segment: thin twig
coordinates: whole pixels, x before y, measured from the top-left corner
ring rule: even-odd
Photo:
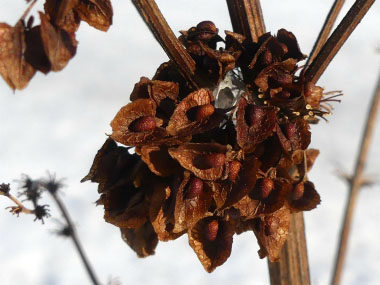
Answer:
[[[304,224],[303,214],[301,211],[300,213],[292,214],[291,219],[288,238],[280,253],[280,260],[277,262],[268,262],[271,285],[310,285],[310,277],[307,254],[306,242]]]
[[[13,206],[6,207],[6,209],[10,209],[10,212],[13,214],[19,215],[20,213],[29,214],[35,214],[35,211],[27,208],[19,200],[9,193],[5,193],[1,191],[0,190],[0,195],[2,195],[8,198],[12,201],[17,205],[17,207]]]
[[[76,230],[74,225],[64,204],[60,199],[57,194],[58,193],[53,193],[49,191],[49,192],[58,206],[70,230],[70,235],[79,254],[90,278],[93,284],[96,285],[100,284],[97,279],[93,270],[85,254],[78,237],[76,233]]]
[[[356,27],[372,5],[375,0],[357,0],[350,9],[346,15],[338,26],[334,31],[320,51],[306,72],[305,77],[314,83],[316,83],[327,67],[331,61],[340,49]]]
[[[227,0],[227,3],[232,24],[234,32],[244,35],[247,39],[252,41],[257,42],[259,37],[264,34],[266,30],[262,13],[261,5],[259,0]]]
[[[181,73],[193,89],[198,89],[194,79],[194,74],[196,66],[194,61],[174,34],[162,14],[154,0],[132,0],[133,3],[143,19],[156,39],[160,44],[170,59],[174,62]]]
[[[331,8],[329,13],[321,30],[312,50],[306,63],[306,66],[310,65],[314,59],[317,54],[318,54],[328,38],[339,13],[344,4],[345,0],[336,0]]]
[[[339,249],[336,257],[334,273],[332,284],[336,285],[340,284],[346,253],[349,234],[356,203],[361,185],[362,175],[367,157],[368,152],[376,122],[376,118],[380,103],[380,76],[379,76],[377,88],[373,97],[365,128],[361,143],[360,151],[357,160],[355,170],[350,186],[349,197],[346,206],[344,221],[340,236]]]

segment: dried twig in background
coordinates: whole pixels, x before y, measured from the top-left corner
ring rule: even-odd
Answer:
[[[372,5],[375,0],[357,0],[350,9],[338,26],[334,31],[325,44],[308,69],[305,75],[306,78],[314,83],[316,83],[324,72],[327,67],[331,61],[340,49],[356,27]]]
[[[339,247],[335,262],[334,276],[333,277],[332,284],[336,285],[340,284],[344,264],[347,248],[348,239],[356,203],[358,196],[362,180],[362,175],[367,157],[368,152],[376,122],[376,118],[380,102],[380,78],[379,76],[377,87],[370,106],[370,110],[368,115],[366,124],[361,143],[361,145],[357,160],[354,174],[350,184],[350,188],[349,197],[346,206],[344,223],[341,230]]]
[[[323,46],[326,42],[330,34],[334,24],[340,11],[344,4],[345,0],[336,0],[331,8],[329,13],[321,30],[317,40],[315,43],[313,48],[306,63],[306,66],[310,65]]]

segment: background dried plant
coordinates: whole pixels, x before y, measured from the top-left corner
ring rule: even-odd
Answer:
[[[235,281],[260,282],[267,278],[265,262],[257,261],[255,243],[247,237],[235,240],[234,257],[235,265],[209,276],[205,275],[191,252],[187,249],[178,249],[185,240],[161,246],[153,260],[136,261],[135,255],[120,242],[119,233],[103,223],[101,210],[87,207],[87,201],[97,199],[90,186],[79,186],[77,182],[87,170],[94,152],[102,142],[104,137],[100,135],[108,128],[108,123],[120,106],[126,103],[128,94],[140,75],[152,76],[156,66],[165,59],[165,55],[151,37],[132,6],[127,3],[115,3],[115,24],[108,34],[101,34],[89,29],[82,32],[78,54],[65,70],[57,74],[50,74],[48,78],[36,77],[27,90],[20,96],[1,96],[2,142],[7,141],[6,152],[1,154],[1,160],[9,163],[1,166],[1,173],[8,179],[18,176],[20,170],[37,176],[47,168],[52,169],[69,178],[70,189],[79,189],[71,192],[70,204],[89,247],[89,255],[93,255],[100,276],[117,275],[129,268],[122,280],[126,283],[141,279],[148,271],[159,282],[165,283],[159,272],[179,271],[185,274],[194,263],[193,275],[211,282],[224,281],[226,276],[234,276]],[[343,104],[338,107],[329,125],[320,125],[313,129],[313,145],[321,150],[322,154],[310,178],[318,182],[323,201],[323,206],[306,218],[309,245],[312,279],[323,284],[327,282],[334,252],[331,240],[332,233],[338,233],[338,218],[342,211],[342,202],[346,189],[331,175],[334,168],[332,161],[341,161],[349,170],[355,159],[347,140],[357,145],[358,139],[351,134],[359,133],[366,111],[365,105],[372,91],[378,69],[374,50],[379,40],[376,33],[370,30],[378,25],[379,10],[376,3],[321,80],[320,84],[332,89],[344,89],[346,95]],[[347,284],[360,282],[370,284],[377,276],[374,257],[379,256],[379,249],[367,234],[372,230],[376,231],[374,222],[376,215],[374,201],[378,194],[375,190],[364,195],[354,232],[353,249],[347,270]],[[329,8],[329,1],[321,3],[311,9],[307,3],[290,4],[282,9],[272,9],[273,2],[263,3],[263,9],[268,30],[274,31],[282,27],[289,29],[297,36],[303,52],[308,53]],[[163,1],[157,1],[174,32],[206,19],[212,19],[221,30],[230,29],[225,3],[212,3],[212,9],[205,9],[204,4],[199,5],[180,3],[174,13],[169,13],[173,7]],[[37,248],[38,241],[24,240],[21,234],[11,234],[17,227],[1,224],[9,231],[2,244],[11,244],[11,236],[19,236],[18,248],[9,255],[10,266],[0,272],[15,272],[13,264],[23,263],[21,257],[34,252],[38,261],[29,265],[30,271],[19,265],[25,274],[40,283],[56,275],[62,284],[69,283],[63,273],[55,274],[66,263],[60,263],[41,274],[41,268],[50,261]],[[135,265],[129,266],[119,259],[107,268],[110,259],[115,260],[113,252],[120,252],[121,246],[124,255]],[[179,250],[190,256],[176,269],[171,266]],[[108,236],[114,231],[106,247],[101,240],[98,244],[94,237],[104,233]],[[65,254],[66,250],[59,248],[60,244],[52,241],[52,245],[45,245],[46,252],[54,247],[57,253]],[[33,236],[36,228],[20,221],[18,226]],[[179,275],[166,282],[190,282]],[[195,15],[185,15],[190,6],[196,11]],[[14,14],[3,5],[0,13]],[[369,161],[369,168],[379,168],[378,163]],[[156,266],[168,258],[167,268]],[[129,63],[141,53],[141,57],[135,65]],[[251,267],[256,267],[259,273],[252,276]],[[1,93],[10,93],[3,83]],[[73,145],[70,149],[62,147],[69,142]],[[77,75],[72,79],[65,78],[70,73]],[[13,274],[12,284],[17,284],[17,278]],[[14,13],[16,20],[23,8]],[[104,49],[98,50],[99,43],[104,43]],[[83,70],[92,71],[81,77]],[[36,153],[36,149],[43,149],[44,153]],[[372,158],[379,152],[374,148]],[[75,270],[82,271],[78,263]],[[1,20],[7,20],[5,15],[1,15]],[[115,29],[121,29],[121,34],[116,33]],[[146,58],[145,54],[151,54],[152,58]],[[52,160],[51,153],[57,153]],[[353,80],[358,85],[350,85]],[[355,243],[360,237],[362,242]],[[126,18],[130,15],[130,23]],[[76,264],[76,258],[71,262]]]

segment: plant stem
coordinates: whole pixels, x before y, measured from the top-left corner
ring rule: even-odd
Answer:
[[[232,24],[234,32],[239,33],[245,36],[248,40],[252,41],[257,42],[260,36],[265,33],[265,26],[261,8],[260,0],[227,0],[227,3]]]
[[[357,0],[350,9],[346,15],[323,46],[321,50],[315,58],[315,59],[307,70],[305,75],[306,79],[315,83],[317,82],[331,61],[340,49],[356,27],[372,5],[375,0]]]
[[[307,254],[306,242],[304,224],[303,214],[301,211],[300,213],[292,214],[290,223],[289,234],[287,240],[280,253],[280,260],[277,262],[268,262],[271,285],[310,285],[310,278]]]
[[[339,247],[336,258],[332,284],[336,285],[340,284],[347,249],[347,245],[352,222],[354,212],[356,203],[361,185],[362,175],[364,168],[375,125],[380,102],[380,75],[379,77],[376,90],[370,105],[370,109],[361,142],[361,146],[356,163],[355,171],[352,179],[350,182],[350,191],[345,210],[345,216],[343,226],[341,230],[340,237]]]
[[[85,267],[90,278],[93,284],[96,285],[100,284],[97,279],[93,270],[85,254],[78,237],[76,233],[76,230],[74,225],[64,204],[60,199],[56,193],[52,193],[49,191],[50,192],[54,200],[58,206],[69,228],[71,233],[70,235],[79,254]]]
[[[310,65],[312,61],[313,61],[315,57],[320,51],[323,46],[327,40],[329,36],[337,17],[345,1],[346,0],[336,0],[331,8],[329,13],[321,30],[312,50],[306,63],[306,66]]]
[[[156,39],[160,44],[170,59],[174,62],[181,73],[193,89],[198,89],[194,79],[195,65],[194,61],[174,34],[165,19],[154,0],[132,0],[133,3],[143,19]]]

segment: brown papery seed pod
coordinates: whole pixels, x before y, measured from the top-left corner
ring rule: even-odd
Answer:
[[[186,114],[189,120],[194,121],[200,121],[203,119],[207,118],[213,114],[215,110],[214,106],[210,104],[205,104],[207,105],[196,106],[189,109]]]
[[[196,28],[197,32],[199,32],[199,39],[202,40],[206,40],[206,41],[214,37],[218,32],[218,30],[215,25],[212,21],[203,21],[199,23]]]
[[[203,189],[203,181],[200,179],[196,177],[192,177],[188,183],[187,185],[186,194],[186,199],[192,199],[199,196],[202,193]]]
[[[264,178],[258,181],[259,184],[260,194],[260,195],[262,199],[266,199],[270,194],[274,188],[275,186],[273,180],[268,178]]]
[[[297,184],[294,188],[292,194],[292,199],[295,200],[299,200],[304,194],[305,187],[303,182],[301,182]]]
[[[205,230],[205,236],[208,241],[215,241],[217,237],[219,226],[219,224],[217,220],[213,220],[209,222]]]
[[[222,153],[212,153],[210,154],[204,154],[196,156],[194,160],[194,164],[197,168],[202,169],[207,169],[220,167],[224,165],[225,161],[225,155]]]
[[[279,219],[276,217],[272,215],[264,218],[264,232],[266,236],[268,236],[272,235],[276,233],[279,226]]]
[[[229,170],[228,177],[230,181],[234,182],[237,178],[240,171],[242,165],[239,161],[235,160],[231,162],[230,162],[229,166]]]
[[[128,127],[130,131],[135,132],[145,132],[154,130],[156,126],[156,122],[154,117],[150,116],[143,116],[134,120]]]
[[[254,105],[250,104],[246,107],[245,114],[245,116],[247,123],[249,126],[253,126],[257,124],[262,119],[265,114],[265,113],[264,109]]]

